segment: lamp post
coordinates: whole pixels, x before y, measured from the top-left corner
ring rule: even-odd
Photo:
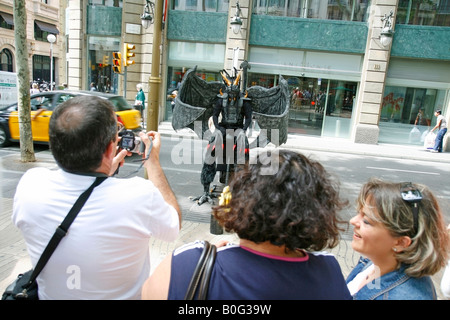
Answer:
[[[54,44],[56,40],[56,36],[53,34],[48,34],[47,39],[50,44],[50,91],[54,90],[53,89],[53,42]]]
[[[160,53],[162,24],[163,0],[157,0],[155,7],[155,14],[153,18],[154,24],[153,35],[152,58],[151,71],[151,75],[148,81],[149,83],[149,96],[147,112],[147,130],[158,131],[159,105],[159,95],[161,79],[160,76]]]

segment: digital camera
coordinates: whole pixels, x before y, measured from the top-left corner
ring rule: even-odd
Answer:
[[[119,143],[119,147],[133,153],[143,152],[146,150],[143,150],[145,147],[140,138],[135,136],[135,134],[130,130],[125,130],[120,133],[121,139]]]

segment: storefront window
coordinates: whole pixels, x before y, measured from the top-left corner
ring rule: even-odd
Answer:
[[[173,9],[175,10],[196,11],[219,12],[228,12],[229,0],[175,0],[173,3]]]
[[[118,93],[118,87],[119,75],[113,72],[112,67],[112,53],[120,50],[120,38],[110,37],[89,36],[89,42],[88,61],[89,65],[88,80],[86,87],[87,90],[94,90],[103,92]]]
[[[349,138],[351,129],[351,121],[357,86],[357,82],[301,77],[285,76],[282,77],[287,81],[291,95],[290,100],[289,123],[288,133],[335,137],[344,138]],[[277,84],[278,80],[278,76],[267,74],[249,73],[249,86],[253,86],[257,85],[269,88]]]
[[[174,104],[174,100],[178,92],[180,85],[185,73],[190,69],[183,67],[168,67],[167,87],[166,98],[166,108],[164,117],[166,120],[171,119]],[[222,82],[222,77],[218,71],[210,71],[197,69],[196,75],[208,82],[218,81]]]
[[[422,145],[426,134],[436,123],[436,118],[434,115],[435,110],[440,109],[445,113],[444,106],[445,90],[436,90],[432,89],[386,86],[382,104],[379,127],[380,129],[379,142],[384,143]]]
[[[89,5],[97,5],[111,7],[123,7],[123,0],[89,0]]]
[[[370,4],[370,0],[346,0],[342,1],[334,0],[255,0],[253,3],[253,14],[258,14],[276,16],[282,16],[306,18],[336,20],[355,21],[359,21],[363,22],[367,21],[368,14],[367,11]]]
[[[450,0],[399,0],[397,12],[396,23],[401,24],[419,25],[436,26],[450,26]]]

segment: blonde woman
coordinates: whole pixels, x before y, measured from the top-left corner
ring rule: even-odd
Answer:
[[[376,179],[372,179],[362,187],[357,202],[358,214],[349,221],[354,227],[354,234],[352,244],[353,249],[365,256],[352,271],[347,279],[347,285],[354,299],[363,300],[381,299],[386,300],[397,300],[436,299],[436,292],[430,276],[436,273],[446,264],[449,244],[449,238],[442,213],[436,198],[426,186],[419,184],[386,182]]]

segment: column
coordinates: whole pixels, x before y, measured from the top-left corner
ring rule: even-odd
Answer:
[[[238,68],[242,62],[247,59],[248,53],[248,39],[250,31],[250,25],[251,9],[250,11],[251,0],[237,0],[231,0],[229,4],[229,11],[227,29],[226,52],[225,54],[224,69],[231,74],[230,72],[233,66],[233,58],[235,49],[239,47],[238,64]],[[239,5],[241,10],[240,16],[243,22],[242,27],[239,33],[237,34],[234,33],[231,27],[231,19],[236,13],[236,5],[237,1],[239,1]]]
[[[82,76],[83,64],[83,45],[84,34],[83,22],[84,8],[86,4],[85,1],[69,0],[67,14],[68,12],[67,22],[70,26],[68,36],[68,51],[67,55],[68,65],[68,89],[79,90],[83,88],[83,74]]]
[[[376,0],[371,6],[370,12],[368,36],[362,71],[360,86],[359,91],[355,125],[353,129],[352,136],[353,141],[357,143],[377,144],[379,135],[379,121],[384,90],[390,55],[391,44],[384,48],[380,41],[380,32],[384,24],[381,19],[392,10],[394,14],[392,21],[392,29],[394,29],[395,23],[397,0]]]

